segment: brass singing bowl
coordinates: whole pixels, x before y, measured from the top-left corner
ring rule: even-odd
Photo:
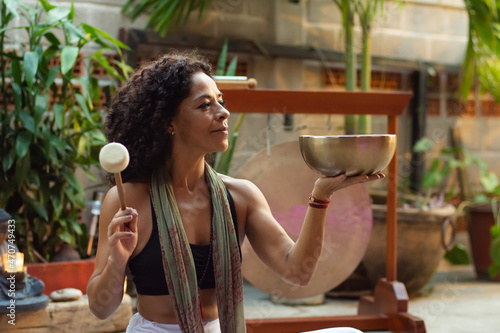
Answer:
[[[347,176],[368,175],[384,170],[388,165],[392,158],[395,152],[397,144],[396,135],[389,135],[361,135],[321,136],[303,135],[299,137],[299,144],[301,153],[305,162],[310,168],[316,172],[326,176],[337,176],[341,174],[346,174]]]

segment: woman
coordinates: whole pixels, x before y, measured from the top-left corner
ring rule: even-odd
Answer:
[[[217,174],[205,161],[205,155],[212,152],[222,152],[228,148],[228,112],[220,92],[211,76],[211,66],[195,55],[171,53],[138,69],[120,90],[114,100],[105,124],[108,140],[122,143],[129,149],[130,163],[123,175],[126,203],[132,207],[121,211],[116,187],[111,188],[103,203],[100,219],[100,234],[94,272],[88,284],[87,292],[91,311],[101,319],[108,318],[122,301],[126,266],[129,265],[138,293],[138,311],[131,320],[127,332],[220,332],[237,333],[245,331],[242,284],[240,245],[246,235],[258,256],[280,276],[294,284],[306,285],[313,275],[313,269],[305,273],[301,263],[310,258],[317,263],[319,254],[317,238],[323,239],[327,205],[333,192],[357,183],[382,178],[382,174],[353,177],[320,177],[314,185],[300,237],[294,243],[273,217],[263,194],[251,182]]]

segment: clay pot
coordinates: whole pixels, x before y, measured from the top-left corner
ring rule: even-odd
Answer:
[[[453,217],[456,210],[452,205],[440,208],[435,208],[428,212],[413,208],[398,208],[397,215],[397,280],[404,283],[409,294],[415,294],[428,282],[435,272],[447,248],[451,245],[453,237],[447,234],[451,231],[454,235]],[[374,288],[379,279],[386,276],[386,205],[372,205],[373,213],[373,225],[371,237],[367,250],[362,262],[366,269],[369,280]]]
[[[471,250],[476,273],[477,279],[500,281],[500,275],[493,279],[489,276],[488,269],[492,262],[490,253],[491,239],[490,229],[495,223],[492,211],[492,208],[490,204],[485,204],[481,205],[473,206],[469,207],[468,221],[469,237],[471,246]]]
[[[86,287],[90,277],[94,270],[95,258],[82,260],[57,262],[30,264],[27,265],[28,274],[42,280],[45,284],[44,294],[49,295],[53,291],[65,288],[74,288],[78,289],[84,293],[86,292]]]

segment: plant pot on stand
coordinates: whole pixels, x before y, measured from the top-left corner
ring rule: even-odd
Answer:
[[[489,268],[492,262],[490,251],[491,245],[491,236],[490,229],[495,223],[495,222],[491,204],[471,205],[468,210],[468,227],[471,249],[476,275],[478,279],[482,279],[496,281],[500,281],[500,274],[493,278],[489,274]]]

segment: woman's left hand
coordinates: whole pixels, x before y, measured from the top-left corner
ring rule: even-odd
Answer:
[[[329,200],[331,196],[334,192],[347,187],[357,184],[380,179],[384,178],[386,176],[384,174],[379,172],[368,176],[364,175],[348,177],[345,174],[333,177],[324,176],[318,179],[315,183],[314,188],[312,192],[312,196],[317,199],[322,200]]]

